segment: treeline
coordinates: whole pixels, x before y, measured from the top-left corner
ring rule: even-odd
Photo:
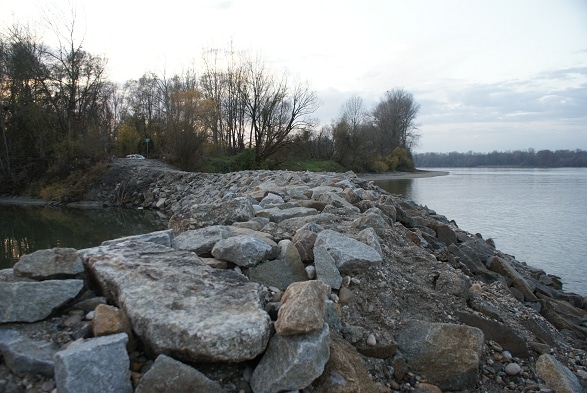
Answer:
[[[138,153],[165,160],[185,170],[196,171],[205,170],[222,171],[277,167],[286,160],[297,159],[335,160],[346,168],[359,171],[413,170],[410,151],[418,137],[414,121],[419,109],[411,94],[401,89],[389,90],[375,107],[368,111],[360,97],[351,98],[330,125],[318,128],[319,121],[311,116],[320,105],[316,94],[307,84],[293,80],[285,73],[272,72],[263,61],[231,49],[206,51],[199,69],[188,69],[179,74],[169,75],[150,72],[120,85],[107,80],[107,59],[87,52],[81,42],[76,42],[72,22],[69,29],[55,31],[61,44],[57,47],[48,47],[25,28],[18,26],[7,29],[0,37],[0,192],[19,192],[33,184],[38,186],[79,173],[85,173],[109,157]]]
[[[418,167],[481,167],[494,166],[517,167],[547,167],[551,168],[560,167],[587,167],[587,151],[581,150],[541,150],[537,152],[533,149],[529,149],[525,151],[518,150],[514,151],[483,153],[475,153],[471,152],[463,153],[454,152],[448,153],[418,153],[413,155],[414,164]]]

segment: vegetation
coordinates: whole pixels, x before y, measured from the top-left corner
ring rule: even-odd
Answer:
[[[25,193],[63,200],[75,199],[95,176],[100,165],[114,155],[122,157],[136,153],[164,160],[184,170],[222,172],[249,169],[274,169],[382,171],[413,170],[411,150],[418,138],[414,121],[419,109],[411,94],[401,89],[388,91],[373,109],[367,111],[361,98],[354,96],[343,106],[340,116],[329,125],[318,128],[319,121],[311,117],[319,105],[316,94],[307,84],[293,80],[285,73],[272,72],[261,60],[231,49],[205,51],[201,70],[190,69],[172,76],[149,73],[120,85],[106,79],[106,59],[84,51],[82,40],[76,40],[75,14],[71,23],[52,27],[60,45],[49,48],[26,28],[19,26],[10,27],[0,34],[0,193]]]
[[[579,150],[559,150],[555,151],[545,150],[541,150],[537,152],[533,149],[529,149],[526,151],[515,151],[483,153],[459,153],[455,152],[447,153],[426,153],[414,154],[414,163],[419,167],[464,167],[497,166],[514,167],[518,166],[523,167],[587,167],[587,151]]]

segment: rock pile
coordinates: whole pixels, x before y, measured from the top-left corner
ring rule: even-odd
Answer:
[[[136,167],[133,174],[99,193],[106,203],[122,202],[135,207],[157,209],[170,216],[168,230],[104,242],[101,246],[83,250],[61,249],[44,250],[25,256],[12,268],[0,272],[0,347],[4,364],[0,367],[0,392],[190,392],[194,391],[260,393],[283,392],[440,392],[444,391],[581,392],[587,377],[587,299],[561,290],[560,280],[497,250],[491,240],[459,230],[455,223],[427,208],[389,194],[352,174],[251,171],[221,175],[185,173],[163,168]]]

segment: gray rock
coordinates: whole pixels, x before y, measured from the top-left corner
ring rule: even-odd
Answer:
[[[64,305],[76,297],[80,292],[84,285],[83,280],[73,279],[67,280],[50,280],[35,282],[0,282],[0,323],[17,322],[33,322],[42,320],[48,317],[56,309]]]
[[[0,351],[8,368],[16,375],[22,377],[28,374],[37,375],[49,378],[53,377],[54,371],[54,364],[53,357],[59,348],[53,342],[39,341],[35,341],[21,335],[14,330],[8,329],[0,329]]]
[[[374,249],[383,257],[383,253],[379,239],[379,237],[375,229],[371,228],[372,227],[367,227],[359,232],[358,236],[358,240],[366,244]]]
[[[335,289],[340,289],[343,279],[337,267],[334,259],[328,252],[324,246],[314,247],[314,260],[317,279]]]
[[[353,221],[352,225],[356,228],[362,230],[367,228],[371,228],[383,235],[385,231],[391,228],[389,224],[382,214],[378,214],[370,210],[375,209],[377,208],[372,208]]]
[[[127,335],[123,333],[114,335],[77,341],[73,343],[66,349],[55,354],[55,380],[58,392],[63,393],[132,393],[133,389],[130,380],[130,361],[126,349]]]
[[[274,335],[270,341],[266,351],[251,377],[250,385],[254,393],[271,393],[292,390],[297,390],[305,388],[321,375],[330,355],[330,340],[328,324],[324,324],[322,329],[310,334],[288,336]]]
[[[458,244],[458,241],[457,237],[455,233],[450,226],[446,225],[439,225],[436,229],[436,236],[440,242],[441,242],[448,246],[448,245],[453,244]]]
[[[169,222],[169,226],[176,235],[188,230],[211,226],[212,225],[229,225],[235,222],[243,222],[248,221],[256,215],[252,205],[251,199],[246,197],[239,197],[227,201],[211,204],[195,204],[182,209],[171,217]]]
[[[277,334],[284,335],[293,335],[309,333],[322,329],[324,323],[325,307],[325,300],[330,292],[330,288],[320,281],[316,280],[293,283],[289,286],[281,298],[281,302],[275,327]]]
[[[381,266],[382,258],[380,254],[373,248],[365,244],[333,230],[325,230],[317,234],[315,246],[324,246],[330,255],[334,258],[336,265],[340,272],[344,274],[349,273],[355,270],[361,270],[370,267],[377,267]]]
[[[219,383],[211,380],[194,368],[165,355],[159,355],[156,359],[152,366],[144,375],[135,389],[135,393],[191,393],[195,392],[218,393],[222,393],[223,391]]]
[[[272,222],[279,223],[285,220],[295,218],[305,217],[317,215],[319,213],[316,209],[304,207],[293,207],[285,209],[273,208],[264,210],[257,212],[257,217],[263,217],[267,218]]]
[[[443,390],[458,391],[469,389],[474,389],[477,381],[479,365],[484,343],[484,336],[482,331],[476,328],[455,324],[433,323],[421,321],[410,321],[399,333],[397,340],[400,349],[404,354],[410,370],[417,374],[426,375],[428,382],[435,384]]]
[[[461,321],[469,326],[475,327],[481,329],[487,338],[496,342],[502,346],[505,349],[511,352],[514,356],[526,358],[530,356],[526,343],[526,340],[518,335],[512,328],[496,321],[477,316],[471,313],[458,311],[457,315]]]
[[[266,242],[256,237],[245,235],[239,235],[218,241],[214,246],[212,250],[212,255],[216,258],[234,263],[239,266],[246,267],[254,266],[260,262],[269,258],[273,255],[274,249]]]
[[[173,232],[171,229],[165,230],[157,231],[145,234],[130,236],[125,237],[111,240],[104,241],[101,245],[109,245],[122,242],[129,240],[156,243],[164,246],[171,247],[173,239]]]
[[[305,281],[307,277],[306,271],[302,262],[300,261],[293,262],[282,259],[276,259],[274,260],[266,261],[248,269],[246,273],[247,277],[252,281],[285,290],[292,283],[300,281]]]
[[[489,269],[505,277],[509,285],[520,291],[523,295],[526,301],[534,302],[538,300],[528,283],[522,276],[522,275],[515,270],[506,260],[496,256],[494,256],[488,260],[487,265]]]
[[[214,269],[206,265],[192,252],[179,251],[151,243],[127,242],[107,247],[98,247],[86,253],[85,263],[95,277],[104,294],[118,304],[130,319],[134,330],[149,350],[156,354],[164,353],[184,361],[220,361],[237,362],[251,359],[262,353],[266,346],[270,335],[270,318],[260,305],[260,286],[233,270]]]
[[[309,230],[298,230],[295,234],[292,239],[293,244],[295,245],[301,258],[305,262],[310,262],[314,260],[313,249],[317,233]]]
[[[72,278],[79,274],[84,272],[84,267],[81,259],[77,254],[77,250],[70,248],[54,248],[50,249],[39,250],[29,254],[21,256],[19,260],[13,267],[15,276],[42,280],[62,278]]]
[[[467,299],[468,297],[468,291],[471,285],[470,279],[461,273],[461,275],[451,270],[445,269],[440,272],[435,284],[435,290],[442,292],[447,293]]]
[[[173,243],[173,247],[179,250],[193,251],[200,256],[208,257],[212,255],[211,252],[215,244],[219,241],[233,236],[227,226],[221,225],[214,225],[209,227],[185,231],[174,238]]]
[[[548,387],[552,389],[557,393],[574,393],[585,392],[578,379],[571,371],[551,355],[543,354],[538,359],[536,363],[536,369],[537,373],[546,383]]]

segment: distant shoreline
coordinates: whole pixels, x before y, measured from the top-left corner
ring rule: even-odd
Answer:
[[[402,180],[407,179],[426,178],[431,177],[444,176],[449,175],[449,171],[435,171],[421,170],[417,170],[414,172],[401,172],[401,171],[381,173],[369,173],[357,174],[358,177],[367,180],[371,180],[375,181],[380,180]]]

